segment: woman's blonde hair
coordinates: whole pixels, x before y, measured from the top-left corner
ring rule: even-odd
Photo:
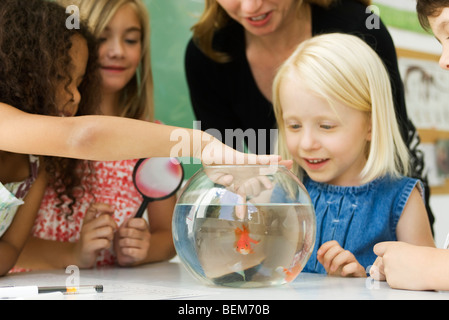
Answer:
[[[224,63],[230,61],[229,56],[225,53],[217,51],[213,49],[213,39],[216,32],[227,26],[232,19],[216,0],[205,0],[205,8],[198,22],[191,28],[193,32],[193,40],[205,55],[217,62]],[[304,3],[317,5],[326,8],[340,0],[294,0],[296,3],[296,9],[298,16]],[[371,4],[371,0],[356,0],[367,6]]]
[[[153,86],[153,80],[151,64],[150,47],[150,32],[149,15],[145,4],[140,0],[57,0],[58,3],[63,6],[75,5],[79,8],[81,19],[86,21],[92,33],[98,38],[116,13],[123,5],[131,4],[134,8],[142,28],[142,48],[140,64],[134,77],[130,80],[121,93],[120,99],[120,103],[122,107],[120,116],[137,119],[153,121],[154,117]]]
[[[392,176],[407,175],[409,171],[409,153],[400,133],[396,118],[389,76],[379,56],[362,40],[355,36],[344,34],[333,33],[314,37],[303,42],[279,69],[273,84],[273,97],[274,109],[279,130],[278,150],[284,159],[292,159],[286,147],[285,129],[280,94],[280,88],[284,80],[302,79],[306,89],[316,94],[330,102],[337,101],[353,108],[367,113],[371,120],[371,139],[367,153],[367,162],[361,173],[362,184],[388,174]],[[301,174],[299,166],[295,163],[296,174]]]

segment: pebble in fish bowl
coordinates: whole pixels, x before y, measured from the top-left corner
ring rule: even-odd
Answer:
[[[233,287],[264,287],[284,284],[293,281],[299,274],[309,258],[314,246],[316,229],[315,213],[309,196],[301,181],[283,166],[261,165],[245,165],[241,166],[205,166],[191,177],[182,190],[176,205],[173,218],[173,237],[176,250],[181,261],[193,276],[205,284]],[[229,183],[219,184],[220,178],[225,178]]]

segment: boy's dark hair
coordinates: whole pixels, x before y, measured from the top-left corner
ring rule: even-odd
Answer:
[[[430,27],[428,17],[435,16],[439,15],[444,8],[449,6],[449,0],[417,0],[416,10],[417,8],[418,18],[420,23],[424,29],[429,31]]]
[[[58,109],[55,100],[57,84],[64,80],[66,89],[71,82],[70,71],[72,63],[69,51],[72,46],[72,37],[77,34],[83,37],[87,42],[89,53],[88,61],[84,79],[79,88],[82,97],[77,115],[95,114],[96,110],[100,77],[97,70],[97,41],[88,30],[86,24],[81,21],[79,29],[66,29],[66,20],[68,16],[64,8],[53,2],[42,0],[0,0],[0,102],[8,104],[28,113],[46,115],[58,115]],[[74,193],[82,178],[74,171],[78,160],[50,157],[45,157],[45,165],[60,199],[65,193],[74,203],[75,199]]]

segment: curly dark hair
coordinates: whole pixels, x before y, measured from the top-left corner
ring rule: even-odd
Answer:
[[[79,88],[82,98],[76,115],[95,114],[98,103],[98,89],[100,81],[97,65],[97,41],[88,29],[86,24],[80,20],[80,29],[70,29],[66,27],[66,20],[68,16],[65,9],[56,3],[43,0],[0,0],[0,101],[13,106],[27,113],[58,116],[58,107],[55,102],[55,95],[58,83],[64,80],[66,91],[71,81],[70,71],[72,64],[69,52],[72,46],[72,37],[77,34],[83,37],[87,43],[89,54],[85,76]],[[79,160],[53,157],[45,157],[45,167],[50,176],[50,180],[56,192],[61,203],[64,195],[71,199],[70,209],[76,198],[76,189],[80,186],[81,176],[75,169]]]

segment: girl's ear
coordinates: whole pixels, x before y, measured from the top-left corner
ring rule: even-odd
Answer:
[[[366,139],[368,142],[371,142],[372,138],[372,119],[371,114],[368,118],[368,130],[367,134]]]

